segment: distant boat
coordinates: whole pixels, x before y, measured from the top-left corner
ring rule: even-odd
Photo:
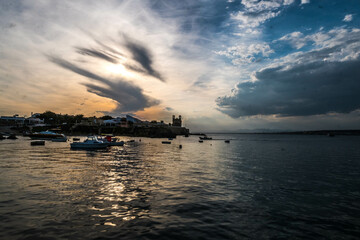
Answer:
[[[49,131],[44,131],[40,132],[36,132],[28,135],[32,139],[50,139],[61,138],[65,138],[65,135],[63,134],[61,134]]]
[[[173,140],[173,138],[168,138],[168,140]]]
[[[230,140],[225,140],[225,143],[230,143]]]
[[[199,137],[200,140],[212,140],[212,137],[209,137],[205,136],[203,137]]]
[[[203,140],[199,140],[199,143],[203,143]]]
[[[77,137],[73,138],[73,141],[80,141],[80,138],[75,138]]]
[[[54,138],[50,140],[53,142],[67,142],[67,137],[63,137],[65,138]]]
[[[108,142],[101,141],[95,136],[88,136],[86,140],[83,142],[74,142],[70,144],[72,149],[103,149],[108,147],[109,146]]]
[[[162,141],[162,144],[171,144],[171,142],[169,141]]]
[[[11,134],[6,138],[8,139],[12,139],[13,140],[17,139],[16,135],[15,134]]]
[[[32,141],[31,144],[33,146],[41,145],[45,145],[45,141],[44,140],[41,140],[37,141]]]

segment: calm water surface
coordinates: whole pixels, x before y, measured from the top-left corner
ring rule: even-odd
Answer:
[[[241,135],[211,135],[214,139],[232,138],[230,145],[220,141],[206,141],[199,143],[196,136],[174,139],[172,145],[161,145],[161,139],[147,139],[124,146],[101,151],[71,151],[68,143],[46,142],[46,146],[31,146],[27,138],[0,141],[0,239],[300,239],[356,239],[360,234],[360,137],[337,136],[333,138],[321,136]],[[180,143],[184,148],[178,149]]]

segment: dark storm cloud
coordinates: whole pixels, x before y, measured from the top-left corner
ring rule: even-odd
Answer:
[[[235,118],[242,116],[265,115],[277,114],[281,116],[306,116],[330,113],[330,112],[343,113],[348,113],[360,108],[360,93],[359,95],[360,83],[359,79],[360,73],[360,58],[349,61],[336,61],[332,62],[322,61],[303,61],[291,67],[287,67],[287,64],[277,67],[271,68],[267,68],[256,73],[257,82],[251,82],[239,83],[231,96],[218,97],[217,101],[219,110]],[[323,50],[306,54],[323,56],[324,52],[328,50],[330,55],[331,53],[328,48]],[[298,59],[305,58],[305,54]]]
[[[162,81],[164,81],[163,77],[160,74],[160,73],[153,68],[153,59],[152,55],[148,49],[143,45],[142,44],[124,36],[125,42],[125,46],[130,52],[131,53],[134,60],[139,63],[146,72],[148,74]]]
[[[106,51],[92,49],[86,48],[76,47],[76,50],[79,54],[86,55],[102,59],[104,60],[115,64],[118,63],[118,58],[110,53],[104,52]]]
[[[95,80],[103,84],[105,86],[100,86],[93,84],[87,83],[83,84],[89,92],[96,94],[102,97],[106,97],[112,99],[118,103],[117,111],[121,111],[126,112],[143,110],[145,108],[160,104],[158,100],[149,97],[143,94],[142,89],[135,85],[129,82],[124,81],[120,79],[114,82],[106,78],[100,76],[89,71],[79,67],[63,59],[52,56],[48,56],[49,60],[54,63],[66,69],[88,78]]]

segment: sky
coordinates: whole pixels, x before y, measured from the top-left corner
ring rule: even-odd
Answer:
[[[344,129],[360,129],[360,0],[202,0],[198,1],[146,0],[81,0],[77,1],[35,0],[0,0],[0,115],[29,115],[33,112],[51,111],[64,114],[81,114],[92,116],[131,114],[145,120],[163,120],[170,123],[172,114],[182,115],[184,124],[192,131],[225,132],[236,132],[251,129],[295,130]]]

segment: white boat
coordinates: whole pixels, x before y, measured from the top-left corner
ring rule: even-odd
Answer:
[[[44,131],[40,132],[36,132],[28,135],[32,139],[50,139],[61,138],[65,138],[65,135],[63,134],[61,134],[49,131]]]
[[[103,149],[108,147],[110,143],[99,140],[96,136],[88,136],[86,140],[83,142],[74,142],[70,144],[72,149]]]

